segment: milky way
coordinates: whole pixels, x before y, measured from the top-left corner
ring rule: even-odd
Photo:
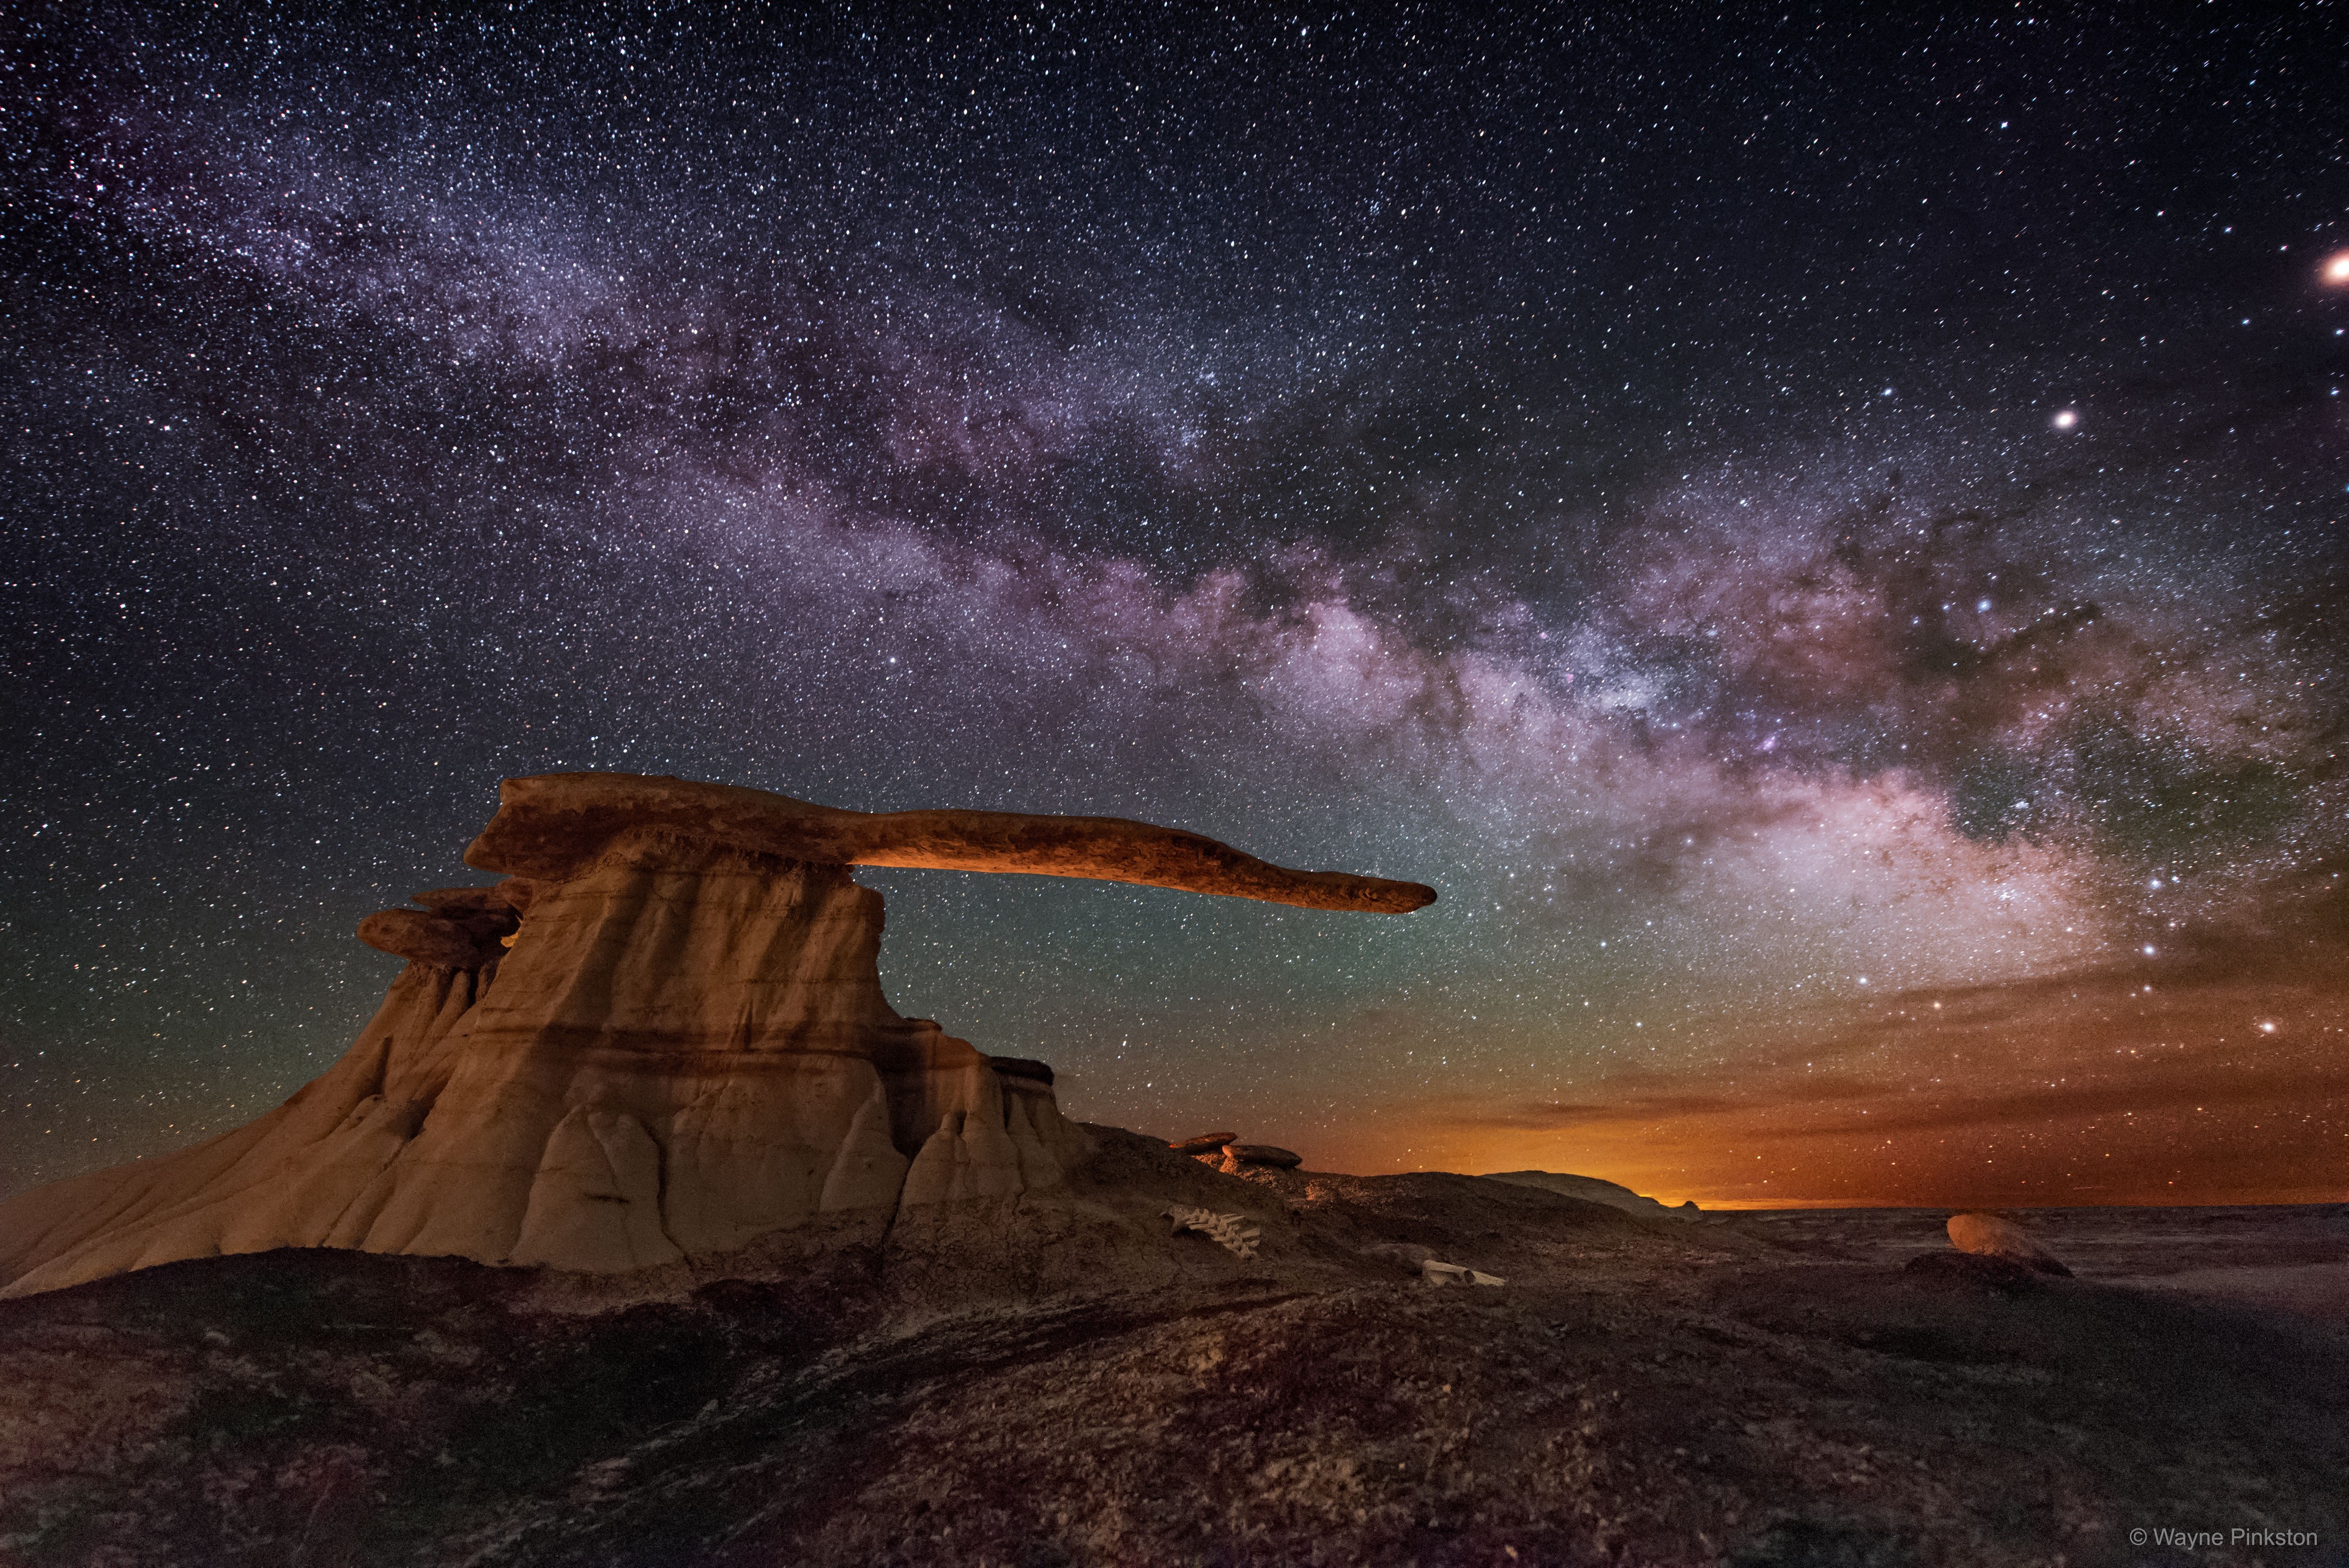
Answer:
[[[5,997],[0,1033],[0,1185],[20,1186],[222,1131],[290,1092],[343,1050],[397,964],[348,936],[361,914],[452,880],[505,775],[587,767],[719,778],[861,809],[956,805],[1129,815],[1204,830],[1271,858],[1429,881],[1442,902],[1400,920],[1322,915],[1109,887],[885,871],[891,999],[991,1049],[1052,1060],[1073,1113],[1175,1135],[1227,1125],[1344,1168],[1583,1169],[1700,1201],[2077,1201],[2337,1196],[2345,1173],[2343,700],[2349,296],[2325,271],[2348,239],[2337,26],[2229,15],[2207,28],[2098,18],[1469,23],[1439,11],[1131,18],[1040,5],[947,28],[738,26],[693,8],[237,25],[177,13],[53,11],[0,59],[7,161]]]

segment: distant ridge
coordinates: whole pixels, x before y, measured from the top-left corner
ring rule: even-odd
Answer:
[[[1524,1170],[1487,1174],[1484,1179],[1521,1186],[1537,1188],[1582,1199],[1601,1203],[1635,1214],[1685,1219],[1696,1218],[1702,1212],[1692,1201],[1675,1209],[1619,1184],[1598,1178],[1538,1170]]]

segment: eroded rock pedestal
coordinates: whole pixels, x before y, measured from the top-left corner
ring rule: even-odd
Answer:
[[[1194,835],[1108,820],[932,812],[882,816],[840,812],[750,790],[587,774],[508,781],[498,816],[466,857],[482,869],[527,871],[493,888],[440,889],[361,922],[363,939],[410,961],[353,1047],[333,1068],[260,1120],[192,1148],[37,1189],[0,1204],[0,1293],[21,1294],[189,1257],[316,1245],[611,1273],[724,1253],[812,1217],[1051,1191],[1086,1153],[1085,1137],[1061,1115],[1043,1064],[992,1056],[887,1006],[877,975],[883,899],[854,881],[848,864],[940,865],[1139,881],[1335,908],[1414,908],[1433,895],[1416,886],[1273,867]]]

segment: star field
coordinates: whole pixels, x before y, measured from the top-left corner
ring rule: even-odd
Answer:
[[[2349,1157],[2342,1070],[2349,332],[2340,17],[2325,5],[2176,14],[2020,6],[1935,23],[1836,14],[1470,19],[1448,8],[1212,13],[1042,5],[956,19],[781,23],[712,5],[226,18],[189,9],[35,10],[2,55],[7,452],[0,471],[7,853],[0,914],[0,1188],[23,1186],[224,1131],[287,1095],[345,1049],[397,965],[350,937],[361,915],[451,881],[504,776],[578,767],[678,774],[866,809],[951,805],[1129,815],[1203,830],[1272,859],[1428,881],[1442,901],[1404,919],[1343,917],[1104,886],[884,871],[891,1000],[991,1050],[1051,1060],[1072,1114],[1174,1135],[1228,1125],[1337,1168],[1578,1169],[1700,1202],[2269,1200],[2338,1196]]]

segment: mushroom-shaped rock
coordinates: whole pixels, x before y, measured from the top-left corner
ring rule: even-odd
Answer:
[[[468,863],[511,875],[494,887],[440,888],[361,922],[364,940],[410,961],[344,1058],[274,1112],[196,1147],[0,1199],[0,1294],[28,1293],[181,1259],[283,1247],[336,1247],[603,1273],[688,1262],[698,1269],[769,1232],[816,1221],[875,1241],[905,1209],[1053,1192],[1091,1151],[1087,1136],[1059,1113],[1050,1067],[1024,1058],[995,1057],[889,1007],[879,982],[882,898],[854,881],[852,865],[936,867],[1102,878],[1336,909],[1408,911],[1434,897],[1417,884],[1275,867],[1195,835],[1121,820],[953,811],[864,815],[730,786],[624,774],[564,774],[510,780]]]
[[[1946,1230],[1952,1244],[1961,1252],[2006,1260],[2042,1273],[2068,1276],[2072,1272],[2020,1226],[1999,1216],[1979,1212],[1961,1212],[1949,1220]]]
[[[1194,1157],[1221,1152],[1225,1146],[1236,1140],[1237,1134],[1229,1132],[1218,1132],[1195,1136],[1168,1144],[1170,1151],[1177,1154]]]
[[[1301,1166],[1302,1157],[1291,1151],[1273,1146],[1237,1143],[1225,1145],[1224,1153],[1229,1161],[1237,1166],[1252,1166],[1291,1170]]]

